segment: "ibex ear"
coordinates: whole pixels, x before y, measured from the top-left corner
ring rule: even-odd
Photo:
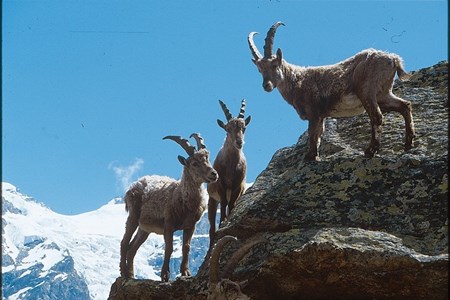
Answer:
[[[282,52],[280,48],[278,48],[276,53],[276,57],[279,64],[281,64],[283,58],[282,57]]]
[[[245,120],[245,126],[246,126],[250,123],[251,119],[251,116],[248,116]]]
[[[178,159],[180,163],[184,166],[187,166],[188,164],[187,159],[183,158],[185,157],[179,156],[178,155]]]
[[[218,119],[217,118],[217,122],[219,126],[225,130],[227,130],[225,128],[225,124],[222,122],[224,121],[222,121]]]
[[[252,58],[253,59],[251,59],[254,64],[256,65],[257,60]]]

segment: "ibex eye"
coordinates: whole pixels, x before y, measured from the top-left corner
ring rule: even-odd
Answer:
[[[195,167],[198,167],[199,166],[198,162],[194,162],[191,164]]]

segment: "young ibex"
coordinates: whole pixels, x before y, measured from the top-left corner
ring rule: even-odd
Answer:
[[[237,241],[237,238],[230,236],[224,236],[218,241],[214,247],[209,261],[210,267],[210,273],[208,287],[208,295],[207,299],[212,300],[246,300],[250,298],[241,291],[247,283],[247,281],[237,283],[229,279],[240,260],[245,256],[252,247],[265,241],[261,239],[251,241],[239,248],[231,257],[225,266],[224,270],[221,275],[219,268],[219,260],[221,252],[226,245],[231,242]]]
[[[234,207],[237,200],[243,193],[245,189],[246,171],[247,168],[246,159],[242,150],[244,142],[244,134],[247,126],[252,118],[249,115],[244,121],[245,107],[245,98],[241,103],[240,113],[237,117],[233,117],[224,103],[220,99],[219,102],[226,117],[227,123],[217,120],[218,125],[226,131],[226,136],[225,141],[222,147],[219,151],[213,165],[214,169],[218,172],[219,176],[218,181],[208,184],[207,188],[209,196],[208,209],[208,216],[210,224],[210,248],[214,241],[214,237],[216,229],[216,214],[219,201],[221,205],[220,214],[220,222],[225,220]]]
[[[188,265],[188,259],[191,239],[197,222],[201,217],[206,208],[206,203],[201,185],[205,182],[209,183],[214,182],[218,179],[218,175],[211,165],[209,158],[209,153],[200,135],[195,133],[190,136],[195,138],[197,143],[197,151],[187,140],[177,136],[167,136],[163,139],[171,139],[180,145],[188,154],[188,159],[178,155],[178,160],[183,166],[182,178],[178,181],[169,178],[163,179],[156,183],[150,184],[152,180],[151,176],[144,176],[129,188],[124,197],[126,209],[129,213],[126,223],[126,229],[121,244],[120,272],[122,277],[129,278],[134,277],[133,262],[137,250],[147,238],[151,232],[164,235],[165,247],[165,254],[161,274],[161,280],[167,282],[169,278],[169,262],[173,249],[173,233],[177,230],[183,230],[182,259],[180,270],[182,276],[190,276]],[[130,244],[131,237],[137,228],[137,232]]]
[[[308,151],[305,157],[308,160],[319,160],[318,148],[324,128],[324,118],[329,117],[350,117],[367,111],[370,121],[372,135],[370,145],[365,151],[365,157],[373,157],[380,147],[380,136],[382,129],[382,112],[397,111],[404,117],[406,135],[404,149],[409,150],[412,146],[415,133],[412,115],[411,103],[396,96],[391,92],[396,72],[402,81],[410,76],[404,71],[402,60],[398,55],[372,49],[363,50],[352,57],[333,65],[314,67],[302,67],[287,63],[283,58],[281,49],[277,50],[276,55],[272,55],[273,42],[276,30],[283,23],[277,22],[269,30],[265,39],[264,56],[260,54],[252,39],[256,32],[251,32],[248,37],[248,42],[254,62],[263,78],[263,87],[265,91],[270,92],[276,87],[284,99],[294,107],[302,120],[308,120]]]

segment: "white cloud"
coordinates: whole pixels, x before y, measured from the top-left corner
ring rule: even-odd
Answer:
[[[116,165],[116,161],[111,162],[108,166],[108,169],[112,169],[114,171],[117,180],[120,185],[120,187],[124,193],[127,189],[128,189],[132,182],[138,178],[135,178],[136,174],[142,167],[144,163],[143,159],[137,158],[136,158],[134,162],[131,165],[127,166],[118,166]]]

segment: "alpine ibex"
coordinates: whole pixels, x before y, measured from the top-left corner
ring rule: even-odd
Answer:
[[[178,181],[168,178],[162,178],[155,182],[150,175],[141,178],[129,188],[124,197],[126,209],[129,213],[126,223],[126,229],[121,244],[120,272],[122,277],[130,278],[134,277],[133,262],[136,252],[151,232],[164,235],[165,247],[165,254],[161,274],[162,281],[169,281],[169,262],[173,249],[173,233],[177,230],[183,230],[182,260],[180,271],[182,276],[190,276],[188,265],[188,259],[190,248],[190,243],[197,223],[206,209],[206,203],[201,185],[205,182],[209,183],[214,182],[218,179],[218,175],[211,165],[209,159],[209,153],[200,135],[195,133],[190,136],[195,138],[197,143],[197,149],[186,140],[178,136],[167,136],[163,139],[171,139],[180,145],[188,154],[188,159],[178,155],[178,160],[183,166],[182,178]],[[130,244],[131,237],[137,228],[137,232]]]
[[[373,49],[366,49],[343,61],[332,65],[313,67],[302,67],[287,63],[283,58],[282,51],[278,48],[276,55],[272,54],[275,32],[282,22],[277,22],[268,31],[265,39],[264,56],[261,55],[254,43],[253,38],[256,32],[251,32],[248,37],[248,42],[254,62],[263,78],[263,87],[265,91],[270,92],[276,87],[284,99],[294,107],[302,120],[308,120],[308,151],[304,157],[308,160],[319,160],[318,148],[324,128],[324,118],[329,117],[348,117],[357,115],[367,111],[371,126],[371,143],[365,151],[365,157],[373,157],[375,153],[379,151],[383,117],[382,112],[396,111],[402,115],[405,121],[405,150],[412,148],[413,140],[415,133],[412,114],[411,103],[393,95],[392,90],[395,74],[402,80],[408,79],[409,75],[405,72],[401,56]]]
[[[222,120],[217,120],[218,125],[226,131],[226,137],[222,147],[219,151],[213,165],[214,169],[218,172],[219,178],[216,182],[210,183],[207,186],[209,196],[208,209],[208,216],[210,224],[210,229],[209,233],[210,239],[210,248],[214,241],[214,237],[216,229],[216,214],[219,201],[221,206],[220,213],[220,222],[224,221],[228,216],[234,207],[236,202],[245,190],[246,172],[247,166],[246,159],[242,150],[244,143],[244,134],[247,126],[251,119],[251,115],[244,119],[246,101],[244,98],[241,103],[240,113],[237,117],[233,117],[223,101],[219,100],[220,105],[226,117],[227,123],[225,124]]]

